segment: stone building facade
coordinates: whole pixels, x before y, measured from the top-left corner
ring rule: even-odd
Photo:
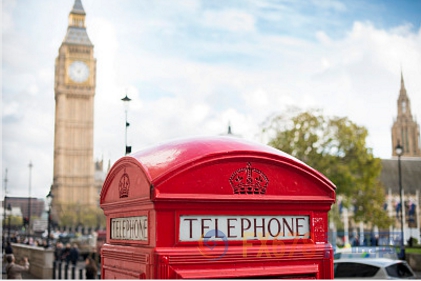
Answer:
[[[99,197],[95,182],[95,166],[93,158],[94,102],[96,83],[96,60],[94,56],[94,47],[88,36],[85,23],[86,14],[80,0],[75,0],[73,8],[69,15],[69,21],[66,35],[60,47],[55,63],[55,126],[53,183],[51,189],[53,196],[53,212],[60,217],[65,205],[77,205],[82,208],[97,207]]]
[[[404,224],[404,241],[406,242],[411,236],[420,240],[420,230],[421,220],[420,215],[421,175],[421,154],[420,131],[419,125],[413,117],[411,111],[411,103],[405,87],[403,75],[401,73],[401,85],[397,102],[397,116],[394,122],[391,130],[392,144],[392,159],[382,159],[382,171],[380,176],[380,180],[384,187],[387,195],[385,202],[385,208],[388,212],[390,217],[394,217],[394,224],[391,229],[392,232],[400,232],[401,226],[401,215],[402,213]],[[400,160],[397,154],[395,149],[398,144],[402,146],[403,151]],[[400,199],[399,170],[399,161],[400,161],[400,177],[402,188],[402,196],[403,206],[401,206]]]

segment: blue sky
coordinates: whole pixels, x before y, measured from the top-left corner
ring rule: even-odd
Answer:
[[[251,140],[264,142],[268,139],[260,133],[261,125],[269,116],[281,113],[290,106],[298,106],[303,109],[320,108],[327,115],[345,116],[369,130],[368,145],[377,157],[391,158],[391,127],[397,112],[396,104],[400,86],[400,74],[402,69],[413,115],[421,122],[421,1],[288,1],[261,0],[257,1],[210,1],[82,0],[86,15],[87,32],[95,47],[94,51],[97,62],[97,84],[95,102],[94,158],[113,163],[124,155],[124,110],[121,100],[127,92],[132,99],[128,116],[131,125],[128,132],[128,141],[134,151],[175,138],[224,134],[230,121],[234,133]],[[32,196],[45,197],[52,182],[53,169],[54,117],[54,63],[61,43],[66,33],[68,16],[74,0],[3,0],[2,5],[2,177],[8,168],[8,196],[28,196],[29,162],[33,163],[31,184]]]

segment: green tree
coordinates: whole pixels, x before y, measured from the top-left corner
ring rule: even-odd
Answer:
[[[321,110],[315,109],[307,111],[302,111],[297,108],[290,108],[286,113],[269,118],[263,129],[263,133],[269,137],[269,145],[285,152],[299,159],[328,177],[337,187],[337,194],[344,195],[346,205],[352,204],[357,207],[354,216],[355,221],[362,221],[366,223],[372,223],[383,229],[391,224],[391,220],[383,209],[383,205],[385,197],[384,191],[378,179],[381,171],[381,159],[373,157],[372,150],[366,146],[367,129],[354,123],[345,117],[328,117],[323,115]]]
[[[9,217],[10,219],[10,225],[13,226],[21,226],[23,222],[23,220],[21,216],[18,216],[10,215],[6,217],[6,227],[9,223]]]
[[[106,225],[106,220],[102,210],[98,206],[97,208],[91,207],[85,205],[77,204],[72,203],[72,204],[61,205],[61,211],[59,220],[61,225],[66,226],[75,226],[82,225],[86,227],[96,227],[100,226],[102,227]]]

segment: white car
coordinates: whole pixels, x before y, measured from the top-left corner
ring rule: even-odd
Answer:
[[[405,261],[399,260],[394,260],[386,258],[353,258],[347,259],[347,258],[334,260],[334,278],[344,278],[349,279],[353,278],[360,279],[364,278],[381,279],[416,279],[416,275]]]

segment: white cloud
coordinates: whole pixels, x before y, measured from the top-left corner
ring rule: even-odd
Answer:
[[[322,31],[318,31],[317,33],[316,31],[316,37],[320,42],[321,43],[326,46],[326,45],[330,45],[332,42],[332,41],[326,33]]]
[[[329,0],[312,0],[313,5],[317,6],[323,9],[331,9],[335,11],[343,12],[347,10],[346,5],[343,3],[339,1]]]
[[[12,13],[16,6],[16,0],[11,0],[9,1],[2,1],[1,5],[2,11],[2,30],[3,32],[7,32],[14,29],[14,22],[13,20]]]
[[[250,14],[236,10],[224,10],[220,11],[205,11],[203,21],[206,26],[223,29],[228,31],[235,32],[253,32],[255,29],[255,21],[254,17]]]

